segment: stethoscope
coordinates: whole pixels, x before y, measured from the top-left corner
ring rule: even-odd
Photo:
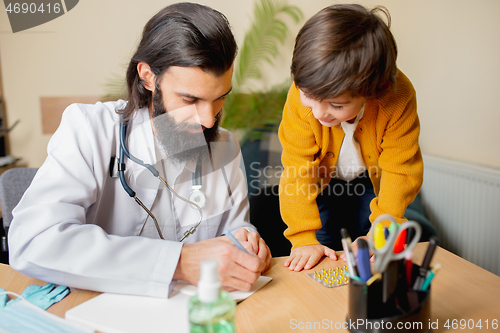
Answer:
[[[129,152],[126,146],[126,139],[128,124],[128,120],[124,120],[122,115],[121,119],[119,136],[120,138],[120,145],[118,161],[118,175],[121,183],[124,189],[147,213],[153,220],[159,236],[162,240],[164,238],[156,218],[152,212],[148,209],[136,195],[136,194],[129,186],[126,181],[124,172],[125,168],[124,158],[125,156],[132,161],[144,167],[150,171],[154,177],[158,178],[175,196],[198,210],[200,216],[198,222],[192,227],[186,231],[180,241],[182,241],[194,233],[202,221],[203,216],[201,208],[203,208],[206,202],[206,195],[201,191],[202,185],[202,172],[201,161],[198,160],[195,171],[192,177],[192,191],[190,194],[188,199],[184,198],[177,193],[160,174],[157,169],[137,158]]]

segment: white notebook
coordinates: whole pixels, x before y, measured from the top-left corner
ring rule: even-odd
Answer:
[[[150,333],[161,332],[189,332],[188,313],[188,301],[196,292],[196,287],[190,284],[178,281],[171,297],[167,299],[139,296],[104,293],[67,311],[65,315],[66,319],[79,323],[105,333],[127,333],[146,332]],[[262,276],[254,283],[250,292],[235,291],[231,293],[237,301],[245,299],[271,281],[272,277]]]

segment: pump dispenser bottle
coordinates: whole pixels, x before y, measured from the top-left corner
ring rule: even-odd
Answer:
[[[213,260],[206,260],[201,263],[200,278],[198,285],[198,294],[190,299],[189,304],[189,311],[190,333],[231,333],[235,332],[235,328],[234,324],[236,303],[229,293],[221,290],[221,284],[218,277],[218,268],[217,261]]]

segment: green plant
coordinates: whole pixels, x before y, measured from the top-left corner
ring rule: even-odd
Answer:
[[[286,0],[260,0],[254,3],[253,16],[253,22],[244,37],[243,42],[235,62],[233,81],[233,93],[227,96],[224,106],[225,113],[222,126],[239,134],[240,142],[261,138],[263,128],[276,126],[281,119],[282,110],[291,81],[289,78],[283,83],[275,86],[266,91],[255,91],[249,87],[248,82],[252,79],[258,79],[262,77],[261,69],[264,61],[272,65],[280,51],[279,47],[286,38],[289,30],[287,25],[281,18],[288,16],[297,24],[303,17],[303,13],[299,8],[288,4]]]
[[[110,79],[109,77],[104,85],[106,87],[104,88],[105,94],[101,98],[102,102],[108,101],[112,101],[120,99],[126,100],[127,96],[127,88],[126,83],[124,77],[119,75],[115,73],[112,73]]]

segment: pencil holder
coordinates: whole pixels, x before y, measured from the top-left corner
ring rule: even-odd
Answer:
[[[369,285],[365,283],[351,278],[349,282],[348,313],[346,319],[348,330],[353,333],[364,333],[411,332],[418,333],[431,332],[430,325],[430,299],[431,287],[425,291],[415,291],[408,287],[406,279],[399,274],[400,270],[400,262],[392,262],[381,278]],[[419,266],[413,265],[412,282],[417,274]]]

